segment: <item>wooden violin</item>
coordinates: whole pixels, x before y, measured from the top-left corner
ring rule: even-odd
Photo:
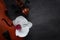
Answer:
[[[6,4],[5,6],[4,0],[0,0],[0,40],[24,40],[24,38],[18,37],[15,35],[15,28],[13,24],[11,19],[7,16],[6,15],[5,11],[9,9],[6,8]],[[26,16],[27,14],[28,13],[29,9],[24,7],[23,9],[23,5],[24,6],[22,2],[22,6],[20,6],[22,10],[22,11]],[[19,4],[17,0],[16,0],[16,1],[18,4],[19,6],[21,3],[20,1]]]

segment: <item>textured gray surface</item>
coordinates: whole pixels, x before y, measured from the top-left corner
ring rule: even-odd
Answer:
[[[33,26],[30,30],[30,32],[28,36],[27,35],[26,40],[59,40],[60,38],[60,0],[30,0],[31,4],[30,3],[31,7],[30,16],[29,14],[30,18],[30,19],[33,24]]]

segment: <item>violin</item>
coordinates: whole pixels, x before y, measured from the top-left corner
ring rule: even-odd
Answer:
[[[4,0],[0,0],[0,40],[24,40],[24,38],[22,38],[15,35],[15,26],[13,25],[12,20],[8,16],[7,17],[5,12],[6,12],[6,10],[9,10],[6,8],[6,5],[5,3]],[[16,0],[17,5],[21,8],[21,11],[24,15],[27,15],[29,11],[29,8],[24,7],[24,3],[21,1],[20,0],[18,1],[18,0]],[[20,1],[20,2],[19,1]]]

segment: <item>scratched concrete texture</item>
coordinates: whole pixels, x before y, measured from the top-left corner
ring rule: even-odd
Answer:
[[[30,8],[31,8],[29,17],[31,21],[33,24],[33,26],[30,30],[29,34],[26,38],[26,40],[60,40],[60,0],[30,0]]]

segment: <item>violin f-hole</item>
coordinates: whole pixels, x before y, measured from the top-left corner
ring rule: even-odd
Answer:
[[[10,27],[14,24],[11,24],[11,25],[3,18],[2,20]]]

